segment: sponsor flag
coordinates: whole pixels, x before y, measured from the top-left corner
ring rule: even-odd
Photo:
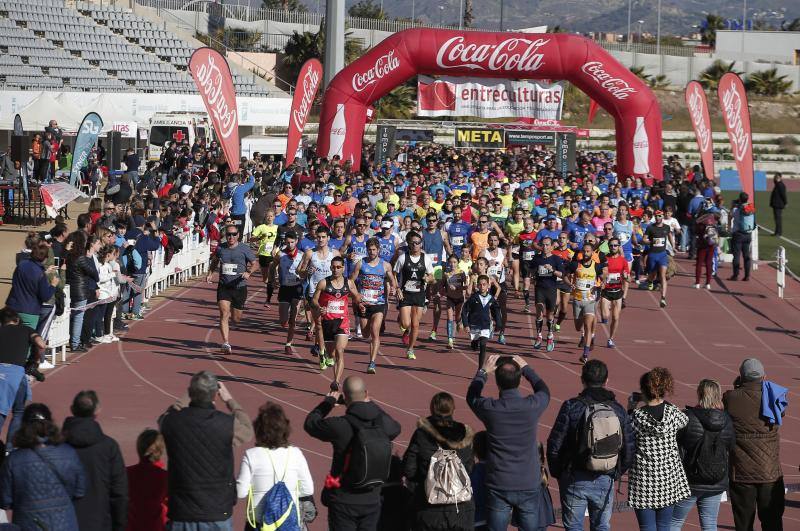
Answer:
[[[16,114],[14,118],[13,129],[13,134],[19,136],[24,135],[24,130],[21,117],[19,114]]]
[[[418,76],[418,116],[472,116],[484,118],[510,117],[515,118],[560,120],[563,98],[563,87],[559,84],[550,84],[532,80],[519,80],[443,77],[436,79],[425,76]]]
[[[374,158],[375,165],[378,166],[384,162],[388,158],[393,158],[395,154],[397,128],[393,126],[382,125],[378,125],[376,135],[376,142]]]
[[[225,58],[219,52],[207,47],[196,49],[189,60],[189,69],[210,117],[231,172],[235,173],[239,171],[240,157],[240,148],[238,127],[239,123],[235,91],[229,66]]]
[[[291,108],[285,159],[287,165],[294,161],[302,136],[305,126],[322,79],[322,65],[318,59],[312,58],[305,62],[301,68],[298,76]]]
[[[599,105],[594,99],[590,99],[590,102],[588,116],[588,122],[590,125],[593,121],[599,109]]]
[[[690,81],[687,85],[685,91],[685,100],[691,119],[706,178],[714,180],[713,140],[707,99],[705,91],[698,81]]]
[[[79,128],[75,143],[72,166],[70,172],[70,184],[74,187],[78,186],[80,178],[80,170],[87,164],[89,156],[103,127],[103,121],[99,115],[94,112],[90,112],[84,118]]]
[[[729,72],[723,75],[718,86],[718,96],[724,120],[739,176],[742,191],[747,192],[749,199],[749,204],[754,205],[754,173],[752,149],[752,133],[747,99],[744,84],[737,74]]]
[[[58,183],[42,184],[40,188],[40,194],[46,210],[49,216],[54,218],[58,215],[58,211],[72,201],[79,198],[88,199],[88,196],[75,187],[68,183],[64,182],[56,182]]]

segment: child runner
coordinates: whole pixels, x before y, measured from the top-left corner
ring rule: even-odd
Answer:
[[[479,350],[478,366],[482,368],[485,361],[487,341],[491,338],[494,328],[499,328],[503,325],[500,307],[496,300],[489,292],[490,280],[486,274],[478,276],[478,291],[474,292],[464,304],[462,311],[462,324],[469,327],[472,350]]]

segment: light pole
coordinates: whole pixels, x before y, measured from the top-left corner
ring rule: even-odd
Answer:
[[[443,24],[443,14],[444,6],[440,5],[439,7],[440,13],[440,17],[439,24],[440,28]]]
[[[745,58],[744,56],[745,52],[745,34],[746,28],[747,6],[747,0],[743,0],[743,14],[742,27],[741,46],[741,50],[742,62],[744,66]]]
[[[660,35],[661,12],[661,0],[658,0],[657,7],[657,32],[656,55],[660,55],[660,39],[661,33]]]
[[[463,0],[460,0],[459,5],[459,30],[463,29]]]
[[[504,0],[500,0],[500,27],[499,31],[503,32],[504,20]]]
[[[627,28],[628,28],[627,35],[627,49],[629,52],[631,45],[631,20],[632,4],[632,0],[628,0],[628,7]]]
[[[415,16],[415,0],[412,0],[412,10],[411,21],[413,27]]]
[[[640,40],[639,43],[641,44],[643,41],[643,32],[642,34],[643,28],[644,20],[638,20],[639,30],[639,36]]]

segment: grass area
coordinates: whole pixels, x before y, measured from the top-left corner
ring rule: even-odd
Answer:
[[[759,259],[764,260],[774,260],[777,247],[782,245],[785,249],[789,268],[796,274],[800,274],[800,249],[762,230],[759,234]],[[787,192],[789,204],[783,215],[783,236],[800,244],[800,192]],[[758,225],[774,230],[773,212],[769,205],[770,191],[755,192],[756,212],[756,218]],[[738,196],[738,192],[728,191],[723,193],[727,206],[731,205],[733,200]]]

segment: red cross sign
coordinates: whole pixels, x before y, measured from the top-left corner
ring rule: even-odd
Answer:
[[[183,134],[182,130],[177,130],[172,136],[172,138],[178,142],[181,142],[185,137],[184,132]]]

